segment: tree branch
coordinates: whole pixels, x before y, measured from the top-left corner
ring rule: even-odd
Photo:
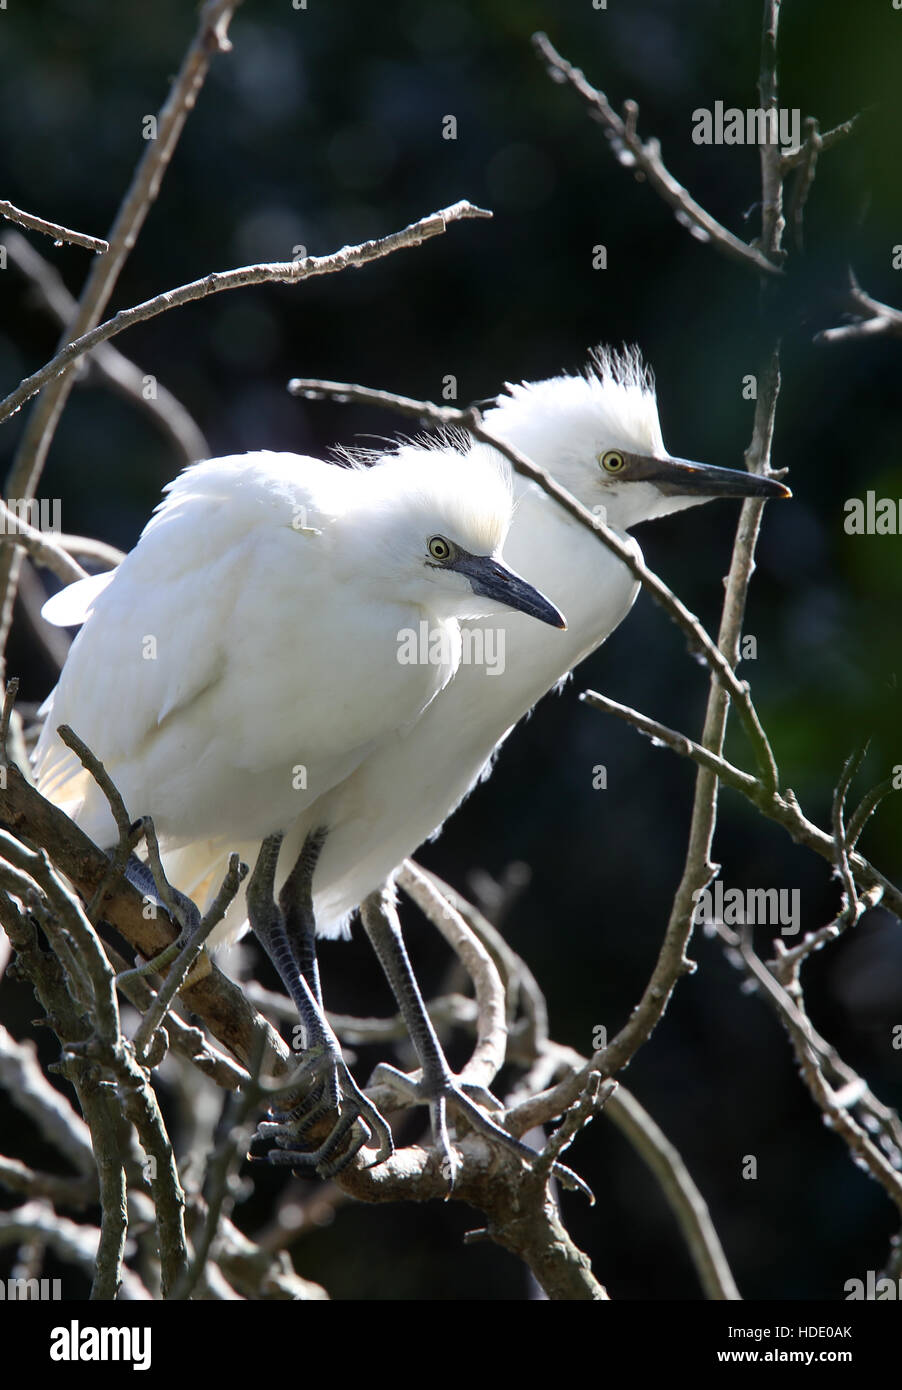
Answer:
[[[18,387],[0,402],[0,422],[8,418],[45,385],[61,375],[71,364],[85,353],[135,324],[187,303],[218,293],[264,283],[289,284],[363,265],[403,249],[415,247],[447,230],[450,225],[464,219],[490,217],[491,213],[464,200],[422,218],[397,232],[353,246],[347,246],[329,255],[303,258],[296,261],[256,264],[222,272],[215,272],[118,313],[111,319],[69,342],[43,367],[22,381]],[[26,496],[22,490],[16,491],[10,482],[10,496]]]
[[[546,35],[540,32],[533,35],[533,45],[555,81],[569,83],[577,92],[592,114],[604,127],[616,158],[625,166],[645,176],[652,188],[678,215],[678,220],[732,259],[769,276],[780,275],[780,270],[758,247],[735,236],[692,198],[666,167],[661,158],[659,141],[653,139],[643,142],[636,133],[637,103],[624,103],[625,119],[621,118],[610,104],[605,94],[591,85],[580,70],[574,67],[558,53]]]
[[[0,199],[0,216],[21,226],[52,238],[57,245],[67,242],[98,253],[106,253],[109,249],[109,243],[105,240],[75,231],[19,209],[8,201]]]
[[[95,378],[149,417],[187,464],[209,456],[209,447],[203,433],[182,403],[161,382],[156,382],[155,394],[148,396],[145,391],[145,372],[110,343],[101,346],[84,359],[84,382],[90,384]],[[77,301],[70,293],[57,269],[42,257],[25,237],[13,232],[5,241],[10,261],[30,285],[36,301],[62,328],[72,320],[77,310]]]

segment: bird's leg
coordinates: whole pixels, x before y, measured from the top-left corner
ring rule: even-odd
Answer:
[[[168,882],[161,863],[157,839],[150,816],[136,822],[133,831],[142,829],[148,849],[149,859],[146,863],[133,852],[129,855],[124,872],[125,878],[149,901],[163,908],[179,928],[179,936],[153,958],[124,973],[129,976],[159,973],[175,960],[201,923],[201,914],[194,902]]]
[[[279,904],[298,973],[306,980],[322,1013],[323,1005],[316,948],[315,927],[312,894],[313,875],[328,832],[324,827],[309,832],[294,866],[280,891]]]
[[[269,1153],[269,1161],[315,1171],[323,1178],[338,1173],[371,1138],[379,1147],[372,1166],[389,1158],[393,1150],[391,1133],[383,1118],[355,1083],[341,1054],[339,1043],[323,1012],[315,949],[315,922],[312,903],[312,879],[327,831],[311,831],[276,903],[274,896],[274,878],[282,840],[281,834],[268,837],[263,843],[247,888],[248,920],[275,967],[298,1012],[304,1034],[306,1058],[300,1072],[313,1082],[308,1097],[278,1124],[261,1126],[261,1132],[276,1139],[281,1148]],[[338,1119],[327,1137],[314,1152],[299,1152],[284,1146],[306,1130],[327,1111],[337,1111]],[[346,1151],[336,1158],[335,1154],[354,1125],[358,1129]]]
[[[390,891],[386,886],[368,897],[361,906],[362,921],[393,991],[422,1068],[422,1080],[417,1084],[395,1068],[383,1064],[375,1069],[373,1082],[385,1080],[412,1100],[429,1104],[434,1143],[452,1186],[459,1166],[449,1143],[447,1129],[447,1108],[449,1103],[464,1114],[473,1129],[524,1158],[535,1161],[537,1153],[498,1125],[466,1092],[452,1073],[425,1007],[404,943],[396,908]],[[553,1172],[568,1186],[588,1191],[580,1178],[562,1164],[554,1163]]]

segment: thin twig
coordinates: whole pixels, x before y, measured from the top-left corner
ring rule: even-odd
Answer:
[[[167,291],[131,308],[119,311],[113,318],[72,340],[45,365],[27,378],[0,403],[0,423],[14,414],[22,405],[85,353],[134,325],[187,303],[218,293],[266,283],[292,284],[366,264],[402,249],[413,248],[446,231],[449,226],[463,219],[490,217],[490,213],[464,200],[422,218],[397,232],[353,246],[347,246],[329,255],[303,258],[296,261],[257,264],[209,274],[200,279]],[[10,492],[16,496],[30,494]]]
[[[97,921],[107,894],[121,879],[130,855],[140,836],[142,827],[133,825],[118,789],[102,763],[70,726],[64,724],[58,727],[57,732],[62,742],[76,754],[84,767],[91,775],[106,798],[116,823],[118,835],[117,846],[110,859],[106,873],[89,902],[87,910],[88,920],[93,923]]]
[[[0,1155],[0,1186],[14,1193],[31,1197],[45,1197],[62,1206],[82,1208],[97,1202],[98,1195],[96,1173],[89,1176],[63,1176],[34,1170],[17,1159]]]
[[[849,850],[853,849],[861,835],[867,822],[885,798],[894,790],[898,789],[895,778],[889,777],[874,787],[864,795],[850,818],[846,834],[846,840]]]
[[[98,1261],[102,1256],[100,1231],[93,1225],[76,1222],[55,1212],[49,1202],[40,1198],[36,1198],[9,1212],[0,1213],[0,1247],[36,1240],[47,1246],[63,1264],[74,1264],[89,1279],[96,1279]],[[149,1300],[151,1295],[137,1274],[123,1266],[119,1297],[124,1300]]]
[[[88,1127],[60,1091],[47,1080],[38,1062],[35,1045],[29,1040],[18,1042],[0,1024],[0,1083],[18,1108],[31,1120],[44,1140],[52,1145],[72,1163],[83,1177],[94,1173],[95,1167]]]
[[[238,893],[240,886],[248,871],[247,865],[241,863],[237,854],[230,854],[226,876],[212,904],[188,939],[169,971],[165,982],[157,994],[151,1007],[145,1015],[132,1040],[139,1061],[150,1054],[155,1034],[164,1020],[172,1002],[188,975],[190,969],[211,932],[222,919],[229,905]]]
[[[849,269],[849,286],[842,299],[846,312],[854,317],[852,322],[822,331],[815,335],[813,342],[823,345],[883,335],[902,337],[902,311],[874,299],[860,288],[854,273]]]
[[[18,547],[27,552],[34,561],[52,572],[66,585],[87,577],[87,571],[74,561],[51,535],[39,530],[20,518],[0,498],[0,545],[10,545]]]
[[[579,695],[580,700],[599,711],[612,714],[632,725],[655,742],[665,745],[685,757],[689,758],[718,777],[721,781],[738,791],[750,796],[763,790],[759,780],[737,768],[721,756],[704,747],[682,733],[673,730],[636,710],[618,703],[593,690],[586,690]]]
[[[852,133],[856,125],[861,118],[862,114],[858,113],[846,121],[841,123],[819,136],[819,147],[821,151],[825,151]],[[800,164],[805,163],[809,157],[805,142],[798,146],[783,149],[781,153],[781,172],[784,177]]]
[[[159,381],[154,381],[154,392],[148,395],[146,372],[109,343],[98,348],[84,360],[85,373],[81,384],[92,384],[95,380],[114,391],[150,418],[187,463],[207,457],[210,450],[203,433],[183,404]],[[77,312],[77,301],[71,294],[56,267],[42,257],[26,238],[12,232],[5,240],[9,260],[32,287],[32,299],[54,319],[60,328],[68,324]]]
[[[200,1237],[196,1239],[193,1257],[184,1269],[171,1293],[173,1300],[187,1300],[204,1271],[220,1227],[221,1218],[227,1197],[229,1176],[240,1154],[246,1151],[253,1132],[247,1126],[248,1117],[260,1102],[259,1082],[265,1053],[265,1039],[261,1031],[258,1037],[255,1052],[250,1061],[250,1078],[242,1093],[229,1097],[221,1129],[221,1137],[208,1158],[204,1184],[207,1210]]]
[[[849,860],[849,849],[844,820],[844,807],[849,786],[866,756],[867,744],[852,753],[845,762],[835,790],[832,807],[832,825],[836,856],[836,867],[843,885],[845,898],[843,919],[848,922],[856,920],[859,914],[856,886]]]
[[[397,882],[438,929],[464,964],[474,984],[478,1011],[477,1046],[460,1075],[465,1082],[490,1087],[505,1061],[507,1030],[504,990],[494,962],[462,917],[414,862],[407,859],[397,874]]]
[[[824,147],[824,140],[820,133],[817,120],[810,117],[806,119],[806,137],[802,147],[803,157],[799,163],[791,195],[790,212],[796,245],[800,251],[804,246],[803,228],[804,210],[815,177],[818,158]],[[780,170],[781,176],[785,177],[785,162],[781,155]]]
[[[782,241],[784,226],[782,202],[784,177],[779,146],[774,142],[763,141],[759,146],[762,197],[761,202],[761,217],[762,221],[761,244],[771,264],[783,259]],[[781,0],[764,0],[764,16],[762,28],[761,55],[758,85],[760,106],[776,120],[779,104],[779,94],[777,72],[777,39]],[[814,168],[810,169],[809,187],[814,175]]]
[[[732,1299],[740,1297],[704,1200],[678,1152],[632,1094],[621,1083],[611,1091],[601,1113],[621,1130],[654,1173],[681,1229],[705,1294],[711,1299]],[[431,881],[490,949],[503,959],[507,981],[515,982],[528,1025],[522,1034],[516,1024],[517,1049],[510,1048],[513,1035],[509,1035],[508,1061],[530,1067],[530,1073],[516,1090],[530,1094],[540,1073],[546,1076],[542,1089],[560,1072],[574,1074],[589,1066],[588,1060],[574,1050],[551,1042],[548,1033],[546,1004],[540,989],[527,965],[473,904],[421,866],[419,872]],[[517,1103],[514,1095],[507,1096],[508,1107]]]
[[[626,119],[621,118],[603,93],[588,82],[584,74],[561,56],[544,33],[533,34],[534,47],[556,81],[568,81],[605,129],[616,155],[624,155],[621,162],[644,175],[655,192],[678,213],[679,219],[731,258],[769,276],[780,275],[780,270],[758,247],[735,236],[698,203],[668,170],[661,159],[659,142],[654,139],[643,142],[636,133],[635,124],[637,107],[634,102],[625,105]]]
[[[624,1086],[620,1085],[608,1101],[603,1112],[629,1140],[654,1174],[680,1226],[703,1290],[709,1299],[731,1301],[741,1298],[710,1215],[707,1204],[695,1184],[679,1152],[647,1112]]]
[[[844,926],[843,913],[834,922],[807,937],[806,941],[788,950],[777,940],[777,958],[768,966],[757,957],[748,930],[738,933],[719,923],[718,931],[733,950],[732,960],[742,966],[777,1013],[790,1038],[803,1081],[833,1130],[842,1137],[854,1158],[879,1182],[898,1209],[902,1213],[902,1175],[873,1141],[868,1131],[882,1131],[898,1161],[902,1160],[902,1125],[897,1114],[875,1097],[864,1081],[815,1030],[805,1010],[799,975],[802,964],[819,945],[838,936]],[[872,892],[854,904],[855,920],[878,900]],[[864,1126],[850,1114],[850,1108],[861,1108],[870,1120]],[[838,1083],[839,1090],[826,1079],[825,1068],[830,1070]]]
[[[19,209],[8,201],[0,199],[0,216],[30,230],[36,231],[52,238],[56,244],[60,245],[65,242],[102,254],[109,250],[109,243],[102,239],[70,229]]]

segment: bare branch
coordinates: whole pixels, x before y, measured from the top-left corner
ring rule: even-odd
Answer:
[[[861,289],[854,274],[850,268],[849,273],[849,286],[841,300],[846,312],[852,316],[852,322],[824,330],[815,335],[813,342],[823,345],[883,335],[902,338],[902,311],[874,299]]]
[[[781,270],[757,247],[735,236],[692,198],[666,167],[661,158],[659,141],[653,139],[643,142],[636,133],[637,106],[635,102],[624,103],[626,119],[622,119],[610,104],[605,94],[591,85],[580,70],[574,67],[561,56],[544,33],[535,33],[533,44],[555,81],[569,82],[605,129],[616,158],[625,166],[645,176],[652,188],[678,215],[678,220],[732,259],[770,276],[779,275]]]
[[[98,1193],[96,1175],[76,1176],[66,1176],[36,1171],[16,1159],[0,1155],[0,1185],[9,1191],[31,1197],[45,1197],[58,1204],[71,1207],[84,1207],[96,1202]]]
[[[762,196],[761,205],[762,230],[761,243],[771,262],[783,260],[782,241],[784,223],[782,206],[783,188],[783,175],[779,145],[764,140],[759,145]],[[776,118],[778,113],[779,95],[777,72],[777,38],[781,0],[764,0],[764,16],[762,28],[761,56],[758,89],[761,107]]]
[[[777,940],[777,958],[766,966],[753,949],[749,930],[737,933],[720,923],[717,930],[732,949],[732,962],[740,964],[776,1012],[789,1035],[803,1081],[832,1129],[842,1137],[854,1158],[879,1182],[898,1210],[902,1213],[902,1175],[896,1165],[902,1163],[902,1125],[896,1112],[878,1100],[864,1081],[815,1030],[805,1011],[799,975],[802,964],[815,949],[838,936],[844,924],[842,916],[789,951]],[[870,892],[852,908],[855,920],[878,900],[877,892]],[[875,1144],[872,1134],[880,1133],[892,1160]],[[859,1108],[866,1119],[860,1124],[850,1112]]]
[[[227,874],[213,902],[192,933],[169,970],[165,984],[158,993],[134,1037],[133,1042],[139,1061],[149,1055],[157,1029],[161,1026],[174,999],[211,932],[222,919],[229,905],[235,897],[248,871],[246,865],[241,864],[237,854],[231,854]]]
[[[874,813],[881,803],[892,791],[897,789],[894,777],[889,777],[874,787],[862,797],[849,822],[847,830],[847,843],[850,850],[854,848],[868,820]]]
[[[867,751],[867,744],[849,755],[844,765],[834,793],[832,809],[832,826],[836,857],[836,867],[844,887],[845,903],[841,918],[844,924],[855,922],[860,914],[857,891],[849,859],[848,842],[844,819],[845,802],[850,783],[858,771]]]
[[[75,562],[49,533],[42,532],[19,517],[0,498],[0,546],[16,546],[27,552],[34,561],[53,572],[65,585],[87,577],[87,571]]]
[[[414,862],[407,859],[397,874],[397,881],[442,935],[463,962],[474,983],[478,1012],[478,1039],[476,1048],[461,1074],[461,1080],[489,1088],[505,1061],[507,1033],[504,990],[494,962],[462,917]]]
[[[289,284],[363,265],[403,249],[413,248],[444,232],[454,223],[467,218],[492,216],[464,200],[427,216],[395,233],[351,247],[347,246],[327,256],[308,257],[295,261],[257,264],[222,272],[214,272],[198,280],[165,292],[129,309],[119,311],[113,318],[68,343],[43,367],[22,381],[18,387],[0,402],[0,422],[8,418],[44,386],[62,373],[83,354],[130,327],[172,309],[217,293],[265,283]],[[26,495],[11,491],[10,495]]]
[[[805,124],[806,128],[806,138],[801,148],[803,158],[799,161],[797,175],[793,186],[789,211],[792,223],[796,245],[801,250],[804,244],[803,229],[804,210],[815,177],[818,157],[823,149],[824,143],[816,119],[807,117]],[[785,177],[785,164],[781,155],[780,168],[780,177]]]
[[[210,451],[206,439],[186,408],[161,382],[155,382],[155,394],[148,396],[145,391],[146,373],[111,344],[106,343],[86,357],[83,364],[86,370],[82,381],[88,385],[95,379],[121,396],[149,417],[187,463],[207,457]],[[5,241],[10,261],[28,281],[38,305],[53,317],[60,327],[65,327],[77,312],[78,302],[70,293],[57,269],[40,255],[26,238],[13,232]]]
[[[0,1213],[0,1247],[36,1239],[47,1245],[62,1262],[77,1265],[88,1278],[93,1278],[96,1272],[100,1233],[96,1227],[78,1223],[57,1214],[46,1200],[34,1199],[12,1211]],[[123,1269],[120,1297],[129,1300],[148,1300],[150,1295],[138,1276],[128,1269]]]
[[[836,846],[833,834],[828,834],[805,817],[793,792],[787,788],[784,795],[769,792],[761,781],[752,777],[682,734],[595,692],[585,692],[584,699],[596,709],[613,714],[631,724],[643,733],[711,772],[727,785],[749,798],[763,814],[785,828],[795,841],[804,845],[832,864],[836,863]],[[850,866],[856,878],[870,889],[879,889],[886,905],[902,920],[902,892],[862,856],[851,851],[869,815],[894,788],[891,777],[868,793],[852,818],[847,836]]]
[[[846,121],[839,124],[819,136],[819,147],[821,151],[825,151],[852,133],[856,125],[861,118],[862,114],[858,113]],[[784,176],[790,172],[799,165],[806,162],[809,156],[805,142],[799,146],[783,149],[781,153],[781,172]]]
[[[762,790],[762,784],[755,778],[737,768],[719,755],[712,752],[683,734],[673,730],[629,707],[620,704],[593,690],[587,690],[578,697],[591,707],[603,712],[612,714],[632,725],[651,739],[694,761],[701,767],[711,772],[726,784],[743,793],[752,796]]]
[[[635,1097],[620,1084],[602,1111],[629,1140],[654,1174],[680,1226],[704,1292],[709,1299],[731,1301],[740,1299],[740,1295],[704,1199],[695,1184],[679,1152]]]
[[[98,253],[106,253],[109,249],[109,243],[105,240],[69,229],[61,225],[23,211],[7,201],[0,199],[0,216],[21,226],[52,238],[57,245],[67,242]]]
[[[0,1084],[5,1088],[20,1110],[34,1122],[42,1136],[72,1163],[83,1176],[94,1174],[95,1167],[88,1127],[62,1094],[46,1079],[37,1059],[36,1048],[31,1041],[17,1042],[0,1024]]]

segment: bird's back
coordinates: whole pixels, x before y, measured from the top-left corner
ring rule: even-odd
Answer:
[[[162,834],[174,842],[206,836],[262,836],[280,828],[352,770],[376,740],[418,714],[444,678],[433,666],[406,670],[397,661],[396,633],[411,616],[403,605],[370,602],[368,576],[347,565],[358,480],[349,469],[292,455],[259,454],[206,462],[182,473],[107,587],[95,599],[51,699],[35,758],[42,789],[76,814],[84,829],[102,844],[113,843],[114,827],[104,799],[54,731],[67,722],[108,767],[132,815],[153,814]]]

